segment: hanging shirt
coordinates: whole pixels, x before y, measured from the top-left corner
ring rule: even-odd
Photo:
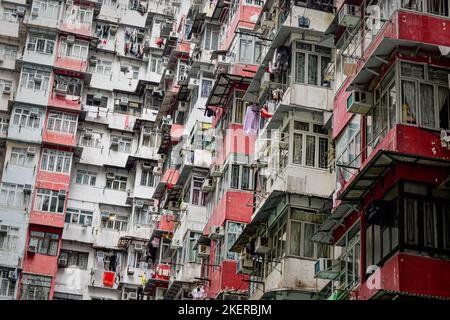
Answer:
[[[258,133],[259,125],[259,114],[257,108],[255,104],[251,106],[248,106],[246,112],[244,121],[243,128],[245,134],[256,134]]]

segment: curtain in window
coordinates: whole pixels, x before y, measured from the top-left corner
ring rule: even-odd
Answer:
[[[403,123],[416,124],[416,87],[415,82],[409,81],[404,81],[403,79],[402,84],[402,119]]]
[[[306,165],[309,166],[314,166],[315,162],[315,142],[316,138],[313,136],[307,136],[306,143]]]
[[[311,240],[312,237],[314,233],[314,229],[315,225],[313,224],[304,224],[304,252],[303,256],[305,257],[309,257],[313,258],[314,256],[314,244]]]
[[[450,119],[449,97],[449,92],[448,88],[439,87],[438,94],[438,99],[439,121],[439,128],[444,129],[450,129],[449,121]]]
[[[290,250],[290,254],[300,256],[301,254],[300,250],[301,246],[300,247],[301,241],[301,223],[292,221],[291,224],[291,229]]]
[[[301,134],[294,133],[294,138],[293,157],[293,163],[298,164],[302,164],[302,139],[303,135]]]
[[[306,64],[305,53],[297,52],[296,55],[296,69],[295,80],[296,82],[305,83],[305,66]]]
[[[308,84],[314,85],[318,85],[318,56],[309,54],[308,57]]]
[[[420,98],[421,122],[421,126],[429,128],[435,128],[435,120],[434,97],[434,90],[432,85],[424,84],[420,84]]]

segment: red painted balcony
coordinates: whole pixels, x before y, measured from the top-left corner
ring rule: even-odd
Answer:
[[[224,290],[236,290],[235,294],[246,294],[248,291],[248,282],[243,281],[248,279],[248,275],[237,274],[237,261],[226,260],[221,263],[221,267],[214,270],[210,273],[210,280],[209,287],[206,294],[210,298],[214,298]]]
[[[48,111],[46,119],[45,126],[42,139],[44,143],[45,142],[50,144],[74,147],[76,146],[76,137],[77,119],[77,115],[73,114]]]
[[[238,222],[249,223],[252,215],[252,210],[253,196],[250,192],[236,191],[226,191],[214,209],[212,214],[207,224],[204,229],[204,234],[209,234],[211,226],[222,226],[226,220],[229,220]]]
[[[90,4],[85,1],[76,1],[72,4],[68,4],[65,6],[60,27],[60,31],[67,33],[77,34],[77,35],[85,37],[93,37],[92,18],[94,13],[93,10],[93,4]]]
[[[22,269],[23,267],[23,272],[50,276],[54,277],[56,275],[58,267],[57,262],[57,256],[41,255],[43,254],[35,253],[32,254],[25,251],[25,256],[23,262]]]
[[[360,200],[374,184],[377,180],[376,178],[383,175],[394,163],[413,163],[418,166],[422,165],[427,166],[440,166],[441,163],[450,161],[450,150],[442,146],[439,131],[431,130],[408,125],[396,124],[376,146],[373,150],[366,155],[364,150],[356,159],[365,159],[359,167],[338,192],[338,199],[345,200]],[[352,162],[348,165],[352,166]]]
[[[54,144],[67,146],[71,146],[75,147],[76,145],[76,135],[74,134],[67,134],[58,132],[48,131],[44,131],[43,136],[43,142]]]
[[[173,215],[163,215],[162,214],[161,219],[158,224],[157,230],[159,231],[168,232],[173,232],[174,230],[174,225],[175,219]]]
[[[166,281],[168,282],[170,278],[171,268],[172,267],[168,264],[157,264],[155,270],[155,271],[152,276],[151,279],[155,280]]]
[[[36,181],[36,187],[48,189],[59,190],[67,190],[70,183],[70,173],[58,173],[40,170],[38,170]]]
[[[376,298],[380,298],[385,294],[402,294],[434,297],[450,299],[450,261],[437,259],[423,256],[418,256],[402,253],[398,253],[389,260],[380,268],[379,273],[376,273],[360,286],[359,290],[354,293],[353,297],[360,300],[366,300]]]
[[[30,213],[30,218],[29,223],[32,224],[38,225],[47,226],[58,228],[64,228],[65,218],[65,209],[63,213],[53,213],[35,210],[33,209]]]
[[[183,134],[184,130],[184,126],[182,125],[176,124],[172,124],[171,126],[170,135],[172,143],[178,143],[180,140]]]
[[[62,69],[69,70],[77,72],[81,72],[86,73],[88,64],[86,60],[80,60],[65,56],[57,56],[55,60],[55,67]]]
[[[81,97],[77,97],[57,94],[54,90],[50,95],[48,103],[48,105],[56,108],[66,110],[81,111]]]

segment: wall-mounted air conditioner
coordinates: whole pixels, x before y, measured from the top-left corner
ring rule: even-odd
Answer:
[[[353,5],[345,4],[344,4],[338,13],[338,24],[342,26],[344,26],[348,28],[353,28],[357,26],[361,20],[361,7]]]
[[[134,246],[134,251],[140,251],[144,250],[144,245],[141,243],[135,243]]]
[[[205,245],[198,245],[197,254],[200,257],[208,257],[210,254],[210,247]]]
[[[73,35],[67,35],[66,39],[67,43],[73,44],[75,41],[75,36]]]
[[[369,112],[373,105],[373,95],[371,92],[367,92],[358,90],[353,90],[350,95],[347,99],[347,112],[353,113],[366,114]]]
[[[158,175],[158,176],[162,175],[163,170],[162,166],[158,166],[153,168],[153,173],[154,175]]]
[[[261,15],[261,26],[266,26],[269,28],[274,27],[273,15],[269,12],[262,12]]]
[[[198,87],[200,83],[200,80],[196,78],[190,78],[189,81],[188,85],[188,89],[195,89],[195,87]]]
[[[118,25],[111,24],[110,27],[110,34],[114,35],[114,33],[115,35],[118,29]]]
[[[23,17],[25,16],[26,8],[22,6],[17,6],[16,9],[16,15],[19,17]]]
[[[180,101],[178,105],[177,111],[178,110],[180,112],[186,112],[188,108],[188,103],[183,101]]]
[[[58,82],[56,85],[55,89],[55,93],[58,95],[66,95],[66,94],[68,90],[68,84],[64,82]]]
[[[123,105],[128,105],[129,100],[128,97],[124,96],[123,95],[120,99],[120,104]]]
[[[142,170],[144,171],[148,171],[153,170],[153,166],[151,165],[146,164],[142,164]]]
[[[59,190],[58,195],[58,196],[60,199],[64,199],[66,197],[67,193],[67,191],[62,189],[63,190]]]
[[[143,208],[144,206],[144,201],[142,200],[136,200],[135,203],[136,208]]]
[[[214,239],[218,239],[223,237],[224,235],[224,230],[222,226],[211,226],[210,229],[209,238]]]
[[[58,257],[58,261],[57,262],[58,266],[67,266],[68,260],[67,262],[67,257],[60,257],[62,256]]]
[[[119,144],[119,138],[117,137],[111,137],[111,146],[118,146]]]
[[[38,246],[34,245],[29,244],[27,248],[27,252],[31,254],[33,254],[37,252],[37,247]]]
[[[28,146],[27,149],[27,154],[30,155],[35,155],[36,153],[36,147],[32,146]]]
[[[11,93],[11,86],[6,85],[3,87],[3,91],[2,93],[6,95],[10,95]]]
[[[212,191],[216,188],[215,187],[214,180],[210,178],[206,178],[203,182],[202,186],[202,190],[207,192]]]
[[[266,237],[258,237],[255,242],[255,252],[259,254],[267,254],[271,250],[271,246],[270,239]]]
[[[112,172],[107,172],[106,174],[106,178],[109,179],[114,179],[115,178],[115,174]]]
[[[252,274],[253,272],[254,266],[252,258],[251,260],[251,255],[249,255],[246,253],[242,253],[239,260],[237,264],[237,273],[244,274]]]

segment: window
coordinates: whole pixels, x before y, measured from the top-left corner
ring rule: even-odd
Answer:
[[[213,81],[208,79],[204,79],[202,80],[201,93],[201,97],[209,97],[210,93],[212,89]]]
[[[29,89],[35,91],[43,91],[45,94],[47,91],[49,86],[50,72],[42,70],[34,69],[27,67],[23,67],[21,74],[21,89]]]
[[[84,210],[71,208],[67,208],[66,213],[65,222],[68,223],[73,224],[86,225],[91,226],[92,224],[93,216],[93,212]]]
[[[73,9],[77,9],[76,20],[81,24],[91,24],[92,20],[92,10],[88,8],[85,8],[77,6],[72,6]]]
[[[72,294],[68,293],[54,292],[53,299],[54,300],[82,300],[82,297],[84,296],[80,295]]]
[[[195,262],[199,263],[200,259],[197,255],[197,250],[194,249],[194,247],[200,237],[201,234],[199,233],[192,232],[188,232],[184,240],[183,253],[184,258],[184,262],[190,263]]]
[[[10,159],[9,161],[9,165],[17,166],[22,167],[28,167],[28,168],[32,166],[32,164],[34,156],[30,154],[27,153],[27,148],[20,148],[12,147]]]
[[[229,251],[233,245],[236,241],[239,236],[242,232],[245,227],[245,224],[236,222],[227,221],[226,226],[226,233],[225,237],[226,247],[226,255],[227,259],[234,260],[238,260],[239,256],[239,254],[234,252]]]
[[[328,87],[330,86],[330,82],[325,79],[325,72],[328,65],[331,61],[331,50],[327,48],[312,44],[302,43],[296,43],[295,50],[294,66],[295,74],[295,82],[304,84]]]
[[[136,208],[135,215],[135,224],[146,225],[147,225],[151,224],[152,220],[151,221],[152,215],[152,214],[149,210],[147,205],[145,205],[144,208]]]
[[[207,192],[205,192],[201,191],[202,186],[204,179],[205,178],[193,177],[192,184],[192,199],[191,203],[194,205],[201,206],[206,206],[207,196]]]
[[[39,109],[35,110],[16,108],[13,113],[13,125],[30,128],[37,129],[40,127],[40,111]]]
[[[351,227],[336,245],[342,248],[341,255],[338,257],[341,262],[341,266],[340,273],[337,278],[338,284],[334,284],[337,290],[345,288],[351,288],[359,284],[359,281],[361,272],[360,253],[361,255],[360,228],[360,224],[358,221],[352,228]]]
[[[109,189],[115,190],[126,191],[127,185],[127,178],[126,176],[114,175],[113,177],[111,176],[107,173],[106,184],[106,188]]]
[[[30,237],[28,246],[36,246],[37,250],[37,253],[44,255],[56,256],[58,251],[59,235],[57,234],[47,232],[35,231],[30,231]]]
[[[101,139],[102,137],[102,133],[93,131],[91,130],[83,130],[80,135],[79,142],[78,142],[80,146],[89,147],[100,148],[102,147],[102,143]]]
[[[222,240],[220,239],[214,241],[214,245],[213,262],[213,270],[216,270],[220,265],[223,260],[222,244]]]
[[[28,195],[25,195],[23,191],[23,185],[19,185],[6,183],[2,183],[0,189],[0,205],[3,206],[18,208],[23,208],[27,206],[29,200]]]
[[[0,250],[16,250],[19,237],[19,228],[4,225],[0,225]]]
[[[70,152],[59,151],[45,148],[47,149],[43,149],[40,168],[44,171],[59,173],[69,174],[71,165],[72,153]]]
[[[109,76],[111,74],[112,66],[112,61],[108,60],[101,59],[97,59],[96,65],[91,67],[91,71],[98,74],[107,75]]]
[[[80,184],[86,185],[95,186],[97,173],[92,171],[82,170],[78,169],[76,175],[75,183]]]
[[[63,194],[59,194],[59,191],[55,191],[46,189],[37,189],[36,196],[34,206],[35,210],[48,212],[55,213],[64,213],[64,207],[66,196]]]
[[[94,98],[94,95],[90,94],[88,94],[86,98],[86,105],[91,106],[96,106],[102,108],[107,108],[108,104],[108,97],[103,96],[99,99]]]
[[[218,26],[207,24],[204,33],[204,49],[207,50],[212,50],[210,51],[218,50],[219,46],[220,30]]]
[[[53,54],[55,45],[55,41],[54,40],[43,35],[39,35],[31,34],[28,39],[27,42],[26,47],[28,51],[36,52],[38,53],[45,54],[49,54],[49,55]]]
[[[153,132],[148,133],[150,134],[145,133],[148,129],[149,132],[150,128],[144,128],[144,133],[143,140],[142,145],[147,147],[154,148],[158,148],[160,144],[161,139],[161,135],[159,133]]]
[[[57,112],[49,112],[48,124],[47,125],[47,130],[57,132],[68,134],[75,134],[77,126],[77,115],[65,113]]]
[[[86,270],[87,269],[88,261],[89,254],[88,253],[69,250],[61,249],[59,255],[59,259],[64,259],[67,263],[63,267],[67,267],[78,268]],[[59,266],[62,267],[60,264]]]
[[[127,229],[128,221],[128,217],[126,216],[121,216],[113,214],[108,218],[103,218],[102,216],[101,226],[102,228],[107,229],[121,231],[126,231]]]
[[[28,274],[23,273],[20,291],[20,300],[48,300],[49,298],[52,282],[52,278],[47,276],[40,276]]]
[[[246,112],[249,103],[248,102],[244,102],[243,97],[244,93],[241,91],[236,91],[235,94],[235,106],[233,114],[233,122],[241,124],[243,124],[244,120],[244,116]]]
[[[293,164],[302,165],[324,169],[328,168],[328,133],[326,129],[322,127],[322,125],[303,122],[301,121],[293,121],[293,137],[292,160]]]
[[[0,118],[0,133],[7,134],[8,130],[9,123],[9,119],[4,118]]]
[[[3,21],[10,22],[17,22],[17,17],[16,13],[14,9],[8,8],[3,7],[2,10],[2,15],[1,17]]]
[[[287,231],[287,215],[283,214],[280,218],[271,225],[269,229],[269,238],[272,243],[272,247],[270,251],[267,255],[268,267],[268,273],[270,273],[286,253]]]
[[[60,52],[60,56],[69,57],[72,59],[80,60],[84,61],[87,59],[88,49],[88,44],[86,43],[67,43],[66,37],[61,39],[59,54]]]
[[[14,297],[15,289],[15,282],[9,279],[9,271],[13,271],[14,270],[5,269],[1,268],[3,269],[0,269],[0,296],[7,297]]]
[[[59,20],[59,15],[61,7],[61,3],[57,1],[49,0],[37,0],[32,2],[32,8],[38,8],[39,12],[37,17],[31,16],[31,20],[42,18],[48,19]]]
[[[111,148],[117,152],[130,153],[131,151],[132,138],[128,138],[116,136],[111,136]]]
[[[0,43],[0,56],[9,59],[16,59],[18,50],[18,47],[16,46]]]
[[[330,247],[328,246],[311,241],[312,237],[324,219],[324,215],[319,214],[314,211],[304,210],[305,209],[292,208],[290,216],[290,238],[289,253],[290,255],[313,259],[322,258],[326,258],[330,256]]]
[[[80,97],[83,84],[81,78],[65,76],[57,74],[55,75],[54,88],[55,91],[56,87],[57,84],[61,84],[66,85],[67,89],[65,93],[66,96],[72,96],[72,99],[76,99]]]
[[[246,63],[254,64],[261,63],[263,58],[262,53],[263,55],[262,48],[262,44],[260,41],[256,41],[254,37],[248,36],[242,36],[239,40],[239,62]]]
[[[153,72],[158,74],[162,74],[162,59],[157,57],[152,56],[150,60],[150,72]]]
[[[159,182],[159,179],[152,174],[154,173],[150,170],[143,170],[141,173],[141,178],[140,185],[143,186],[151,187],[155,187],[157,182]]]
[[[2,94],[5,89],[5,87],[13,88],[12,87],[12,81],[1,79],[0,80],[0,92],[1,90]]]

